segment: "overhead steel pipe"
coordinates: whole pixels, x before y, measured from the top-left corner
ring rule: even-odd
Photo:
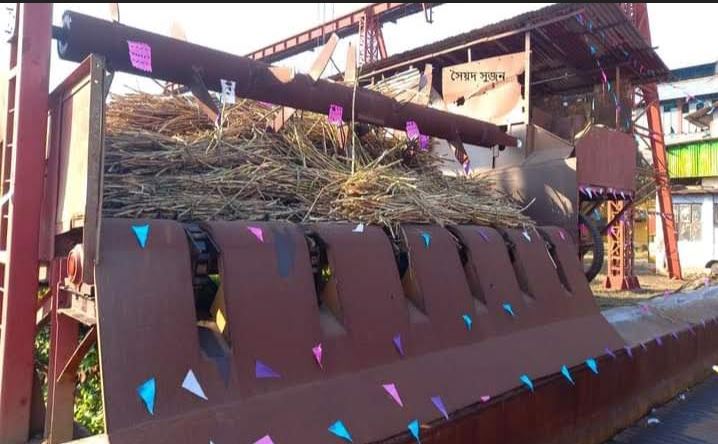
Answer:
[[[416,122],[422,134],[449,140],[459,139],[466,143],[483,146],[505,145],[516,146],[517,140],[503,131],[496,125],[411,103],[401,103],[379,93],[358,87],[354,101],[354,88],[326,80],[315,80],[305,74],[294,74],[286,68],[273,66],[241,56],[235,55],[71,11],[63,14],[63,28],[53,30],[53,35],[58,41],[58,52],[62,59],[80,62],[93,53],[103,55],[113,70],[134,74],[179,84],[191,85],[199,73],[208,90],[221,91],[221,80],[236,81],[235,92],[237,96],[319,113],[327,114],[331,104],[343,106],[343,121],[351,121],[353,107],[356,121],[405,131],[407,121]],[[131,47],[136,50],[135,55],[146,58],[144,60],[132,59],[130,53]]]

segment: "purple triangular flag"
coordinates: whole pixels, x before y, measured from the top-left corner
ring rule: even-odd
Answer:
[[[268,366],[260,361],[256,360],[255,371],[256,378],[262,379],[265,378],[280,378],[280,375]]]
[[[394,336],[393,341],[395,347],[401,357],[404,357],[404,350],[402,345],[401,334],[396,334],[398,335]]]
[[[632,350],[629,346],[626,346],[625,349],[629,357],[631,358],[633,357]]]
[[[488,242],[489,240],[488,236],[480,229],[479,228],[478,232],[481,237],[484,241]]]
[[[444,417],[444,418],[448,420],[449,416],[445,406],[440,396],[436,395],[438,396],[435,396],[431,397],[431,400],[434,405]]]
[[[606,347],[605,350],[606,354],[607,354],[613,358],[614,360],[616,357],[616,356],[613,351]]]

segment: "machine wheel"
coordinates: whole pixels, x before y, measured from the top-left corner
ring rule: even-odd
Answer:
[[[601,270],[603,265],[604,257],[604,248],[602,236],[600,232],[593,222],[587,217],[579,213],[579,223],[587,228],[591,241],[591,249],[593,253],[591,264],[584,272],[588,281],[592,281]]]

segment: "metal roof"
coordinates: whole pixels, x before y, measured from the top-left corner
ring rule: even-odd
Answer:
[[[476,60],[525,50],[525,31],[531,31],[532,64],[532,84],[540,83],[542,87],[552,92],[564,92],[587,87],[601,82],[602,75],[597,60],[611,81],[615,75],[615,67],[621,67],[621,79],[629,78],[635,83],[651,82],[664,79],[669,75],[669,70],[654,50],[643,38],[619,4],[607,3],[570,3],[553,5],[421,47],[397,54],[364,67],[362,79],[376,79],[393,74],[410,66],[422,67],[426,63],[431,63],[436,69],[469,61],[469,49],[472,60]]]

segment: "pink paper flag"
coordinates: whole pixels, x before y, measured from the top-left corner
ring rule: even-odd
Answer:
[[[322,358],[322,344],[320,343],[313,347],[312,349],[315,359],[320,368],[323,369]]]
[[[339,126],[342,124],[343,108],[341,105],[331,104],[329,110],[329,123],[333,125]]]
[[[265,436],[255,442],[254,444],[274,444],[270,436],[269,435],[265,435]]]
[[[566,240],[564,233],[562,230],[559,230],[559,235],[562,240]]]
[[[414,121],[407,121],[406,124],[406,130],[407,138],[410,140],[415,140],[419,138],[420,134],[418,126],[416,122]]]
[[[128,41],[129,55],[132,66],[139,70],[147,72],[152,72],[152,66],[151,47],[147,44],[142,42]]]
[[[263,236],[263,232],[262,228],[253,226],[249,226],[248,229],[260,242],[264,242]]]
[[[403,407],[403,403],[400,397],[397,389],[395,385],[396,384],[384,384],[383,387],[385,390],[394,400],[399,406]]]
[[[487,402],[492,398],[488,395],[483,395],[485,396],[481,396],[480,400],[485,403],[486,402]]]

